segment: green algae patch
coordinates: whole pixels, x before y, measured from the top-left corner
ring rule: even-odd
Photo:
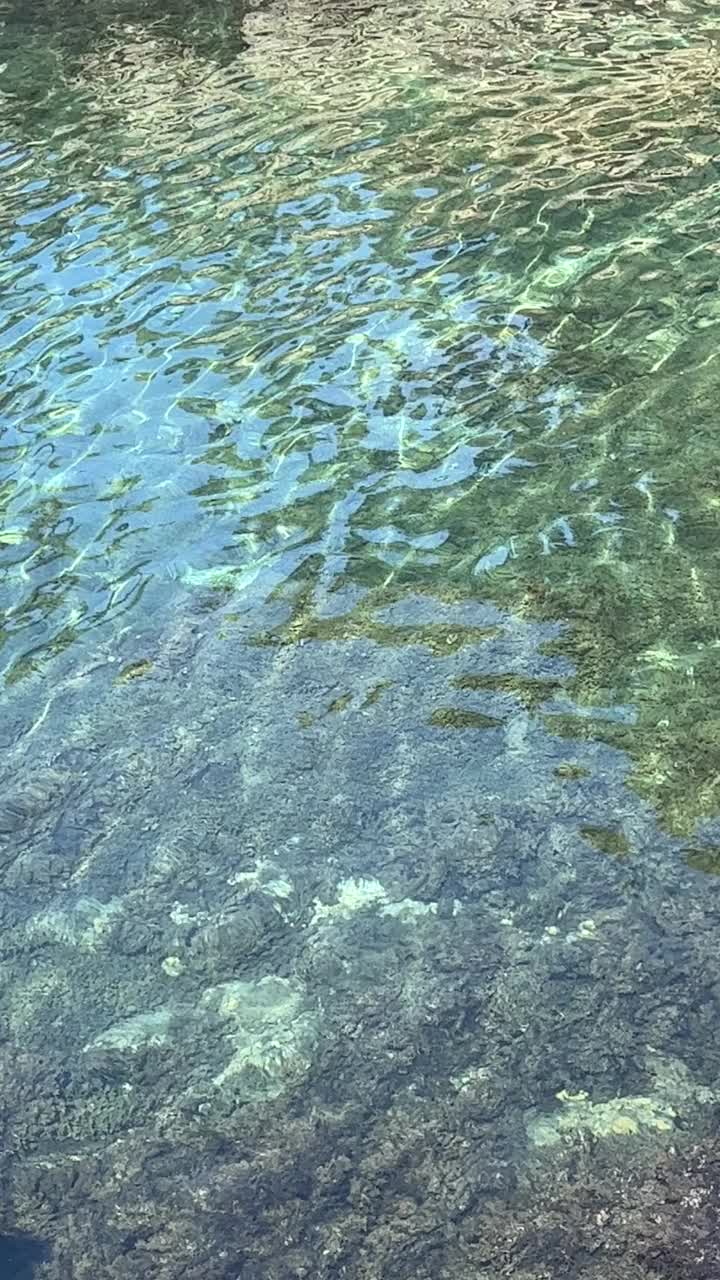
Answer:
[[[561,683],[557,681],[537,679],[513,673],[498,675],[467,673],[455,678],[452,683],[457,689],[473,691],[508,693],[517,699],[527,711],[535,710],[556,693]]]
[[[528,1135],[531,1142],[540,1147],[557,1145],[581,1133],[589,1134],[597,1138],[624,1137],[636,1136],[643,1132],[668,1133],[674,1129],[677,1116],[675,1108],[666,1100],[647,1096],[619,1097],[606,1102],[595,1103],[585,1091],[571,1092],[564,1090],[555,1095],[560,1105],[557,1111],[534,1119],[528,1126]]]
[[[375,877],[349,877],[337,883],[335,900],[331,902],[315,900],[312,919],[314,924],[324,924],[349,920],[360,913],[369,912],[406,921],[437,914],[439,904],[434,901],[423,901],[408,897],[394,900],[385,885]],[[453,914],[458,907],[458,903],[453,903]]]
[[[583,826],[580,833],[596,850],[610,857],[621,859],[627,857],[630,852],[630,845],[622,832],[614,828],[594,826]]]
[[[430,724],[437,728],[489,730],[503,726],[503,721],[498,719],[470,709],[450,707],[440,707],[433,711],[430,718]]]
[[[9,547],[22,545],[26,537],[25,531],[20,529],[6,528],[0,530],[0,547]]]
[[[720,810],[720,736],[717,619],[720,601],[709,564],[702,571],[675,543],[664,555],[650,560],[651,572],[640,567],[630,581],[628,566],[589,563],[575,581],[549,583],[526,595],[520,607],[527,617],[567,618],[568,628],[545,649],[548,654],[570,660],[577,671],[567,690],[589,716],[559,715],[547,719],[548,728],[570,738],[600,740],[627,753],[632,761],[628,781],[638,794],[656,807],[663,825],[674,834],[690,836],[698,820],[715,815]],[[594,717],[594,705],[626,704],[635,710],[632,722]]]
[[[472,627],[438,623],[413,626],[393,626],[373,620],[360,621],[355,617],[343,617],[339,619],[299,619],[295,625],[282,632],[264,638],[264,643],[275,644],[291,644],[317,640],[347,640],[361,636],[373,640],[380,645],[395,646],[415,645],[427,648],[435,658],[453,654],[466,646],[472,646],[485,642],[498,634],[497,628]]]
[[[11,662],[4,672],[4,684],[10,688],[34,677],[43,675],[46,664],[43,660],[30,653],[22,655]]]
[[[716,876],[720,874],[720,849],[707,846],[697,846],[684,849],[683,854],[686,865],[692,870]]]
[[[404,586],[371,587],[351,612],[334,617],[319,617],[315,611],[311,591],[304,589],[294,603],[292,616],[289,621],[271,631],[257,633],[254,643],[264,646],[284,646],[313,641],[349,641],[360,638],[369,639],[382,646],[394,647],[417,646],[428,649],[434,657],[450,656],[467,647],[481,645],[502,633],[497,625],[481,626],[461,622],[431,621],[393,624],[378,620],[377,612],[417,594],[416,584],[409,583]],[[442,590],[432,584],[432,598],[437,604],[438,614],[448,605],[467,604],[468,594],[461,590]]]
[[[382,697],[383,693],[392,687],[392,681],[386,680],[377,682],[370,690],[361,705],[361,710],[376,705]]]
[[[716,1102],[717,1092],[695,1081],[682,1061],[649,1052],[647,1063],[655,1087],[647,1094],[620,1096],[602,1101],[594,1101],[587,1090],[564,1089],[555,1094],[559,1106],[551,1112],[533,1114],[528,1117],[526,1127],[530,1142],[539,1147],[549,1147],[571,1141],[579,1135],[588,1134],[600,1139],[640,1137],[657,1138],[673,1133],[694,1113]]]
[[[123,684],[146,677],[153,670],[154,664],[151,659],[140,659],[127,664],[122,668],[117,677],[115,683],[118,684]]]
[[[107,486],[104,492],[98,496],[98,501],[109,501],[114,500],[127,494],[142,484],[144,478],[140,473],[131,475],[120,475],[113,478]]]
[[[327,709],[329,713],[339,713],[348,709],[352,702],[353,696],[351,692],[347,692],[344,694],[340,695],[331,702]]]
[[[578,781],[590,776],[590,771],[589,769],[574,762],[563,762],[555,768],[554,773],[556,778],[562,781]]]

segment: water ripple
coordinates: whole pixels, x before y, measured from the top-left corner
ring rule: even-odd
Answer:
[[[46,669],[52,656],[82,645],[86,633],[109,645],[133,608],[143,617],[182,584],[223,583],[256,600],[290,582],[296,598],[319,610],[335,588],[417,587],[493,597],[505,606],[573,621],[580,697],[588,706],[639,700],[649,727],[667,719],[675,735],[662,760],[636,730],[641,785],[656,795],[689,750],[683,654],[709,651],[717,636],[714,400],[718,321],[716,270],[718,32],[711,6],[540,6],[517,2],[372,7],[358,3],[324,11],[295,0],[252,10],[238,23],[113,17],[85,33],[73,20],[60,30],[45,10],[7,11],[5,64],[1,74],[0,319],[4,356],[0,404],[0,553],[6,614],[0,663],[8,683]],[[715,759],[701,764],[700,811],[714,811]],[[709,663],[701,698],[720,701]]]

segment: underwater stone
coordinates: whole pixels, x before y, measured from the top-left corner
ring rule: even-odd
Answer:
[[[311,1063],[311,1053],[319,1033],[317,1016],[306,1008],[302,990],[289,979],[270,975],[256,982],[231,981],[208,990],[202,1000],[202,1008],[210,1010],[232,1026],[230,1037],[234,1050],[229,1061],[214,1079],[216,1086],[229,1085],[235,1095],[247,1100],[277,1097],[306,1073]]]
[[[7,835],[12,834],[20,828],[26,820],[27,814],[19,801],[12,798],[7,798],[0,806],[0,835]]]
[[[228,878],[228,884],[232,886],[241,886],[249,890],[258,888],[267,894],[283,903],[293,895],[293,883],[289,878],[275,863],[268,859],[257,858],[251,871],[234,871]]]
[[[99,1033],[84,1047],[99,1071],[112,1077],[126,1071],[127,1055],[140,1060],[147,1050],[163,1048],[170,1053],[185,1082],[179,1084],[178,1097],[192,1087],[193,1061],[216,1088],[226,1087],[237,1102],[276,1097],[302,1078],[310,1066],[319,1031],[318,1015],[308,1007],[304,990],[297,982],[272,974],[255,981],[232,980],[207,988],[196,1003],[167,1004],[120,1020]]]
[[[113,951],[123,955],[130,956],[144,954],[153,949],[157,942],[156,933],[151,924],[137,915],[123,914],[118,913],[114,918],[110,939]]]
[[[599,1138],[636,1135],[643,1131],[669,1132],[674,1128],[677,1115],[675,1110],[667,1101],[647,1096],[621,1097],[602,1103],[593,1103],[589,1095],[583,1091],[573,1094],[562,1090],[557,1096],[562,1108],[553,1114],[536,1117],[528,1125],[528,1135],[531,1142],[537,1146],[555,1145],[580,1132],[585,1132]]]
[[[4,872],[4,888],[9,889],[17,889],[32,885],[46,886],[54,882],[64,880],[70,873],[71,867],[67,860],[42,847],[39,842],[14,859]]]
[[[52,805],[58,794],[62,780],[61,776],[53,770],[46,769],[41,771],[24,786],[9,791],[0,802],[0,835],[13,835],[24,826],[28,826],[40,820],[51,816]]]
[[[241,965],[266,950],[285,930],[285,921],[270,897],[260,892],[248,895],[239,908],[205,924],[194,935],[190,944],[190,951],[194,959],[203,966],[208,962],[223,963],[231,967]]]
[[[582,1132],[601,1138],[669,1133],[675,1130],[679,1117],[717,1100],[717,1094],[706,1086],[693,1082],[684,1063],[679,1060],[649,1053],[648,1064],[655,1079],[655,1090],[649,1095],[622,1096],[595,1103],[585,1090],[571,1091],[563,1089],[556,1096],[561,1108],[549,1114],[533,1115],[527,1122],[528,1137],[533,1144],[540,1147],[556,1145]]]
[[[37,943],[58,943],[69,946],[75,946],[91,951],[109,940],[113,933],[112,926],[123,905],[118,898],[105,903],[86,897],[80,897],[70,909],[53,909],[32,918],[26,926],[28,940]]]
[[[323,921],[348,920],[361,911],[374,908],[381,915],[408,920],[413,918],[438,914],[438,903],[434,901],[429,902],[407,898],[392,900],[385,886],[376,877],[349,877],[339,882],[336,889],[337,899],[335,903],[324,903],[319,898],[315,900],[312,923],[317,924]],[[453,900],[453,910],[449,911],[446,905],[446,914],[453,914],[461,905]]]
[[[134,1052],[152,1045],[162,1045],[167,1042],[171,1026],[176,1015],[170,1007],[163,1006],[149,1012],[133,1015],[111,1026],[97,1036],[85,1047],[84,1052],[95,1050],[116,1050]]]

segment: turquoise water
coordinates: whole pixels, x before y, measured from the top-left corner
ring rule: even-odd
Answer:
[[[360,5],[154,5],[0,5],[0,606],[0,882],[1,1274],[62,1280],[469,1280],[709,1280],[720,1272],[718,1158],[720,950],[720,650],[718,384],[718,25],[711,5]]]

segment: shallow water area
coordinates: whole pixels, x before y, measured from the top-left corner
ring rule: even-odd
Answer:
[[[27,1280],[232,1280],[500,1280],[708,1279],[718,1274],[720,826],[717,372],[718,26],[710,5],[373,5],[99,3],[3,5],[0,83],[0,672],[0,1069],[3,1125],[0,1272]]]

